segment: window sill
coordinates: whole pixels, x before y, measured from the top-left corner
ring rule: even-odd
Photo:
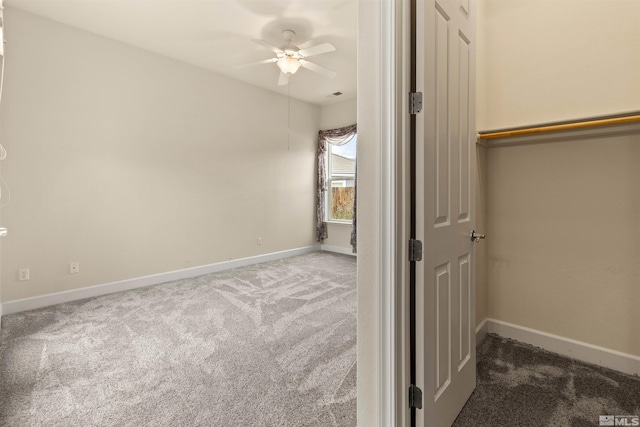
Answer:
[[[350,221],[343,221],[331,220],[327,220],[329,221],[325,221],[329,224],[337,224],[349,226],[351,227],[352,226],[352,222]]]

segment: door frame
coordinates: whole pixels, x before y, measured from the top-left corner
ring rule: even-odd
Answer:
[[[359,190],[358,201],[358,357],[357,401],[358,426],[407,426],[409,422],[408,391],[409,382],[408,357],[408,239],[409,233],[408,210],[408,144],[409,122],[408,116],[410,18],[409,2],[401,0],[358,0],[358,127],[359,133],[358,156]]]

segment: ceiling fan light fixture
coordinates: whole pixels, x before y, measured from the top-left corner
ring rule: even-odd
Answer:
[[[335,51],[335,47],[330,43],[323,43],[301,49],[292,43],[296,33],[291,30],[286,30],[281,33],[286,43],[283,47],[278,47],[264,40],[252,40],[272,52],[277,56],[271,58],[235,67],[240,68],[247,66],[257,65],[271,63],[276,63],[281,72],[278,81],[279,86],[287,85],[290,77],[298,71],[301,67],[329,78],[334,78],[337,74],[335,71],[325,68],[307,59],[309,57]]]
[[[284,56],[277,61],[278,66],[283,73],[288,75],[292,75],[297,72],[301,64],[297,59],[290,56]]]

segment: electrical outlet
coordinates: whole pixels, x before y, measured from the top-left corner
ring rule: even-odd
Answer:
[[[69,265],[69,272],[70,274],[74,274],[79,273],[79,262],[71,262]]]
[[[258,237],[257,240],[257,245],[262,245],[263,241],[262,237]]]
[[[21,268],[23,269],[19,269],[18,275],[19,281],[25,281],[30,279],[30,272],[29,268]]]

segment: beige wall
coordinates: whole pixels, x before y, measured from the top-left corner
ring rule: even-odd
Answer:
[[[11,231],[2,246],[2,299],[6,301],[293,248],[314,245],[314,155],[320,116],[319,107],[293,101],[290,142],[287,127],[287,99],[282,96],[11,8],[6,9],[7,63],[0,138],[10,154],[2,169],[12,194],[11,203],[2,209],[3,222]],[[30,267],[31,281],[17,282],[17,269]],[[68,275],[68,263],[80,261],[80,274]],[[264,244],[258,247],[256,237],[262,237]]]
[[[638,110],[640,97],[640,2],[632,0],[479,0],[482,6],[478,26],[482,51],[478,63],[478,129],[491,129]]]
[[[353,124],[357,122],[357,99],[352,99],[329,105],[322,107],[320,111],[320,129],[325,130],[339,128]],[[350,224],[333,223],[328,223],[328,238],[324,240],[323,245],[341,247],[351,250],[351,246],[350,242],[352,227]]]
[[[640,323],[640,225],[640,170],[637,166],[640,155],[640,134],[635,135],[488,149],[488,194],[489,277],[489,317],[640,356],[640,336],[636,328]]]
[[[338,247],[346,249],[351,252],[352,248],[350,243],[352,227],[350,224],[346,224],[330,222],[326,225],[328,225],[328,238],[323,241],[323,245]]]
[[[637,165],[640,154],[640,134],[594,138],[574,138],[566,141],[487,149],[485,162],[486,184],[480,195],[486,200],[488,317],[640,356],[640,338],[635,330],[640,321],[640,287],[640,228],[637,221],[640,216],[640,176]],[[482,2],[484,17],[479,23],[478,102],[478,129],[488,129],[636,110],[640,110],[640,3],[631,1],[555,1],[486,0]]]
[[[320,129],[325,130],[333,129],[351,125],[357,123],[357,98],[347,100],[324,106],[320,109]]]

